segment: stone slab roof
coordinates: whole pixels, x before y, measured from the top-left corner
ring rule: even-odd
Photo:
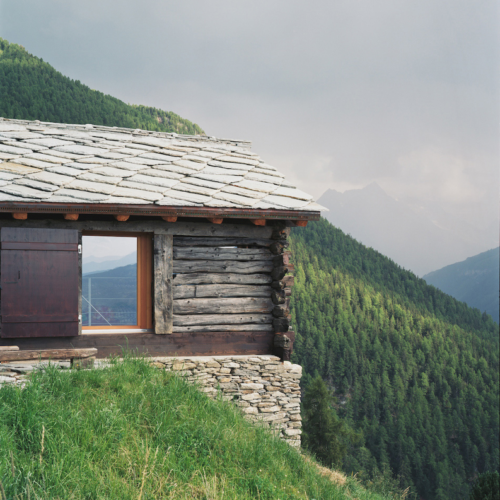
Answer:
[[[75,125],[4,119],[0,118],[0,202],[44,203],[65,203],[147,205],[162,207],[200,207],[317,212],[327,209],[315,203],[312,196],[291,185],[276,168],[266,163],[256,154],[250,151],[250,142],[215,138],[207,136],[190,136],[121,128],[87,125]]]

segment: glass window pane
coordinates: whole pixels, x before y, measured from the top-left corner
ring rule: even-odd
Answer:
[[[119,237],[83,236],[82,247],[82,259],[83,263],[82,280],[82,326],[117,326],[126,325],[133,326],[137,325],[137,237]]]

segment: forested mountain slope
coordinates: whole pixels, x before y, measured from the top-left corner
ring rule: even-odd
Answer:
[[[64,76],[43,60],[28,53],[23,47],[0,38],[0,116],[6,118],[35,120],[64,123],[105,125],[194,135],[204,133],[199,126],[171,112],[166,112],[152,107],[129,105],[116,98],[91,89],[82,83]]]
[[[496,248],[465,259],[465,260],[445,267],[424,276],[425,281],[459,300],[488,313],[498,324],[499,320],[499,267],[500,248]]]
[[[425,500],[467,499],[470,482],[481,472],[498,469],[499,418],[498,361],[498,328],[489,315],[483,315],[430,286],[377,252],[364,246],[323,220],[292,232],[292,246],[296,275],[291,304],[293,328],[296,332],[294,361],[301,363],[309,376],[318,373],[327,381],[337,397],[337,413],[352,427],[363,432],[363,443],[351,449],[344,461],[345,471],[360,472],[361,476],[377,476],[389,467],[403,488],[411,485],[411,490]]]

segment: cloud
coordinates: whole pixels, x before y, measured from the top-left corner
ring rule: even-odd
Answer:
[[[328,188],[344,190],[377,181],[396,197],[406,197],[420,204],[439,203],[471,218],[496,220],[498,215],[499,59],[498,3],[486,0],[480,6],[467,0],[403,2],[396,0],[350,2],[346,0],[305,2],[294,0],[261,1],[197,0],[186,2],[123,0],[119,3],[109,0],[0,0],[0,29],[6,39],[21,44],[69,76],[132,103],[140,103],[171,110],[198,123],[210,135],[251,139],[256,152],[317,197]]]

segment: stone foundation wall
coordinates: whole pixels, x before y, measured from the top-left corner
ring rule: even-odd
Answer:
[[[224,400],[236,402],[248,419],[271,427],[279,432],[282,438],[294,446],[300,446],[302,424],[300,410],[300,401],[301,393],[299,384],[302,373],[302,367],[269,355],[257,356],[219,356],[203,357],[153,358],[153,363],[159,368],[178,372],[186,377],[188,381],[199,384],[201,390],[211,396],[215,396],[220,391]]]

